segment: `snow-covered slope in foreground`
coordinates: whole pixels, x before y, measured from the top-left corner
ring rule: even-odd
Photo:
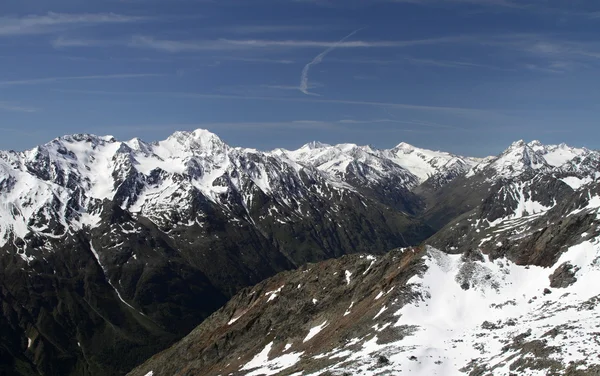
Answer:
[[[420,295],[417,300],[392,313],[396,320],[389,328],[413,328],[414,332],[401,340],[385,344],[378,344],[379,333],[369,339],[359,338],[363,346],[329,370],[350,370],[359,375],[380,375],[383,371],[406,372],[415,375],[463,375],[479,370],[484,374],[509,375],[514,373],[532,375],[547,375],[570,364],[581,370],[600,364],[600,345],[596,339],[600,322],[598,307],[600,290],[597,283],[600,277],[600,252],[599,239],[594,239],[570,248],[555,265],[572,265],[577,280],[572,286],[562,289],[549,289],[550,277],[557,268],[544,268],[532,266],[518,266],[504,259],[466,262],[462,255],[449,255],[432,248],[427,251],[427,272],[408,281]],[[385,356],[390,363],[372,370],[374,356]],[[332,358],[345,350],[341,348],[325,355]]]
[[[564,252],[552,267],[517,265],[503,257],[493,260],[477,251],[452,256],[433,248],[396,250],[382,257],[352,256],[307,267],[296,272],[279,275],[240,294],[179,343],[132,372],[136,376],[151,371],[157,376],[179,374],[177,370],[187,369],[191,374],[214,375],[292,375],[296,376],[389,375],[589,375],[600,370],[600,344],[597,340],[600,324],[600,237],[584,240]],[[222,351],[217,355],[213,350],[217,342]]]

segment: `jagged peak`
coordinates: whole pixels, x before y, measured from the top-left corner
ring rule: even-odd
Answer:
[[[502,152],[499,158],[514,157],[533,158],[537,157],[541,158],[530,145],[523,140],[513,142],[504,152]]]
[[[118,154],[130,154],[133,150],[129,145],[125,143],[121,143],[119,146],[119,147],[116,152]]]
[[[514,149],[522,148],[528,146],[526,142],[522,139],[515,141],[508,147],[507,151],[516,150]]]
[[[349,151],[355,149],[359,147],[357,144],[351,143],[342,143],[336,145],[336,148],[343,151]]]
[[[132,149],[136,151],[143,152],[141,153],[148,154],[150,151],[150,146],[145,142],[139,138],[136,137],[126,142],[125,143]]]
[[[201,150],[206,149],[211,150],[227,148],[227,145],[215,134],[205,129],[197,129],[193,131],[177,131],[168,137],[166,141],[173,142],[180,144],[189,149],[199,149]]]
[[[99,136],[94,134],[82,133],[77,133],[79,134],[66,135],[57,138],[52,141],[81,142],[89,142],[93,144],[97,144],[105,142],[112,143],[117,141],[112,135]]]
[[[322,148],[331,147],[331,145],[317,141],[312,141],[308,143],[307,143],[300,148],[306,149],[313,150]]]
[[[393,148],[394,150],[411,151],[415,150],[416,148],[416,147],[412,145],[405,142],[401,142]]]
[[[205,129],[203,129],[199,128],[191,132],[191,136],[198,140],[211,140],[209,141],[217,140],[222,142],[222,140],[215,134]]]

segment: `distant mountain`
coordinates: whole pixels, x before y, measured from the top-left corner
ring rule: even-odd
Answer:
[[[65,136],[25,152],[0,151],[0,299],[3,303],[0,319],[0,373],[28,375],[121,375],[181,338],[240,291],[278,273],[320,261],[358,253],[383,255],[392,249],[427,243],[449,253],[461,253],[481,243],[482,250],[523,262],[551,265],[568,235],[585,225],[570,218],[556,225],[554,240],[530,240],[540,250],[528,255],[525,243],[509,243],[518,231],[531,231],[559,220],[566,210],[587,212],[586,205],[592,205],[600,158],[597,152],[584,149],[517,142],[499,156],[479,159],[420,149],[403,143],[387,151],[353,144],[327,145],[314,142],[294,151],[279,149],[267,152],[229,146],[209,131],[177,132],[165,140],[149,144],[139,139],[119,141],[110,136],[78,135]],[[529,229],[514,226],[500,234],[495,231],[523,218]]]

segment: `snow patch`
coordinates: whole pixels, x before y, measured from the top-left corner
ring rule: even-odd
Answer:
[[[269,296],[267,302],[269,302],[275,299],[282,290],[285,285],[283,285],[276,290],[265,293],[265,296]]]
[[[346,270],[345,271],[345,277],[347,284],[348,285],[349,285],[351,281],[350,278],[352,274],[350,271]]]
[[[312,339],[313,338],[324,329],[327,325],[327,320],[320,325],[314,327],[309,330],[309,332],[305,338],[304,337],[303,343],[305,343]]]

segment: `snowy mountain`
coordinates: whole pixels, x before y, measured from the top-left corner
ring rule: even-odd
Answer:
[[[273,356],[248,335],[268,339],[270,324],[260,319],[249,325],[257,330],[227,332],[251,315],[239,315],[255,303],[258,310],[264,304],[246,288],[261,283],[273,306],[285,296],[303,303],[298,294],[311,295],[310,306],[292,302],[273,311],[290,322],[282,323],[281,330],[295,336],[292,321],[302,316],[302,327],[319,339],[316,321],[310,315],[321,312],[319,301],[348,312],[355,279],[370,278],[369,264],[389,271],[389,276],[377,275],[354,295],[355,307],[361,300],[365,310],[381,310],[382,296],[373,304],[364,298],[388,279],[400,278],[395,289],[415,298],[420,292],[400,287],[417,275],[429,280],[425,271],[434,268],[430,256],[456,266],[462,256],[475,250],[487,256],[489,264],[502,257],[514,264],[553,267],[566,250],[595,235],[600,153],[561,145],[545,146],[537,142],[516,142],[499,156],[479,159],[420,149],[404,143],[386,151],[352,144],[329,145],[313,142],[293,151],[278,149],[266,152],[229,146],[210,131],[177,132],[161,142],[148,143],[138,139],[119,141],[109,136],[67,135],[25,152],[0,151],[0,293],[4,306],[0,320],[0,373],[35,375],[121,375],[183,337],[231,298],[237,312],[216,313],[218,324],[207,324],[212,331],[221,321],[232,322],[198,344],[212,350],[220,335],[247,340],[248,345],[231,351],[251,363],[240,373],[255,374],[251,366]],[[358,253],[374,254],[375,259],[353,256],[340,259],[345,270],[330,269],[338,260],[290,272],[304,265]],[[292,276],[296,285],[311,286],[310,294],[301,288],[289,296],[292,283],[260,282],[277,274],[273,281]],[[425,241],[433,249],[406,251],[400,256],[383,256],[391,249],[420,245]],[[373,325],[345,333],[358,325],[353,320],[338,332],[350,340]],[[344,289],[320,283],[334,277],[342,280]],[[208,352],[205,358],[222,368],[220,355]],[[308,349],[292,347],[294,356],[308,359]],[[236,340],[226,340],[227,346],[237,346]],[[248,357],[263,354],[253,364]],[[485,266],[499,274],[497,265]],[[566,265],[559,274],[572,270]]]
[[[479,172],[487,171],[492,179],[511,178],[531,171],[542,172],[551,170],[563,166],[576,158],[580,158],[593,153],[585,148],[573,148],[564,144],[558,145],[543,145],[537,140],[527,143],[521,140],[514,143],[498,157],[492,158],[487,158],[483,161],[475,166],[467,175],[471,176]]]
[[[411,195],[407,192],[433,175],[452,173],[456,177],[473,165],[476,160],[415,148],[403,143],[392,150],[376,150],[369,147],[350,144],[331,146],[318,143],[308,144],[295,151],[278,150],[268,153],[228,146],[215,135],[205,130],[190,132],[177,132],[165,140],[150,144],[137,139],[121,142],[109,136],[77,135],[61,137],[47,144],[25,152],[0,152],[1,182],[8,188],[2,191],[4,205],[0,214],[0,245],[5,244],[12,238],[23,238],[30,232],[46,234],[47,228],[31,226],[41,222],[54,222],[52,236],[59,236],[67,231],[96,226],[99,219],[98,207],[103,200],[115,201],[125,210],[148,217],[160,224],[164,222],[164,210],[177,212],[181,220],[193,221],[184,209],[190,206],[191,192],[197,192],[213,203],[235,210],[247,211],[252,204],[253,195],[258,193],[274,197],[274,205],[268,213],[275,213],[277,204],[298,211],[298,200],[316,188],[305,181],[318,182],[324,189],[339,192],[350,192],[360,190],[366,186],[376,190],[379,185],[396,186],[395,196]],[[256,221],[246,213],[246,219]]]
[[[199,129],[193,132],[177,132],[164,141],[149,144],[138,139],[122,142],[108,136],[79,135],[65,136],[25,152],[0,152],[0,265],[2,269],[0,299],[11,302],[0,319],[1,335],[0,359],[6,358],[9,371],[17,367],[31,368],[31,374],[79,375],[82,368],[91,375],[119,375],[188,332],[243,287],[253,285],[274,274],[307,263],[368,250],[381,253],[395,247],[419,243],[434,232],[414,214],[419,200],[407,188],[390,186],[394,180],[363,190],[310,166],[304,166],[276,154],[228,146],[214,134]]]
[[[482,199],[473,209],[457,217],[419,247],[394,250],[383,256],[353,255],[303,267],[296,271],[283,273],[242,291],[182,340],[131,372],[132,376],[151,374],[157,376],[186,373],[208,375],[230,374],[249,375],[393,375],[404,373],[419,375],[596,375],[600,369],[597,340],[599,289],[595,282],[600,276],[600,188],[597,179],[600,166],[597,152],[582,150],[566,153],[563,146],[558,159],[555,147],[533,150],[535,146],[519,142],[481,168],[478,172],[451,184],[471,185]],[[213,351],[216,343],[221,351]]]
[[[381,179],[386,176],[393,175],[401,177],[404,185],[409,188],[413,188],[434,176],[453,173],[457,176],[467,171],[481,160],[477,158],[462,157],[443,152],[421,149],[403,142],[391,149],[383,150],[375,149],[369,146],[360,146],[353,144],[341,144],[333,146],[316,142],[312,142],[294,151],[278,149],[273,152],[284,156],[301,164],[313,166],[332,175],[342,179],[354,171],[359,171],[363,173],[365,178],[372,181]]]

